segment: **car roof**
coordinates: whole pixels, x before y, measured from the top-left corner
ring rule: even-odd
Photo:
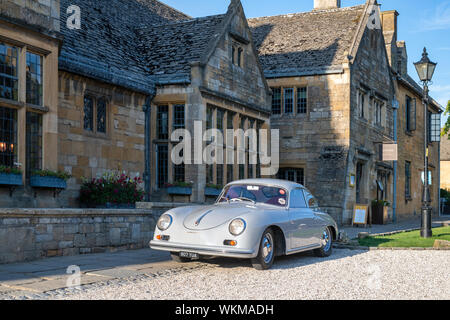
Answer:
[[[229,185],[249,184],[273,186],[280,187],[285,189],[290,190],[297,188],[300,188],[305,189],[303,188],[305,187],[300,184],[286,180],[263,178],[265,179],[247,179],[234,181],[228,184]]]

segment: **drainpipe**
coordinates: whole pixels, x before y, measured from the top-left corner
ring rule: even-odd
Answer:
[[[145,201],[150,203],[151,183],[151,166],[150,162],[151,148],[151,134],[150,130],[151,124],[151,103],[155,95],[150,95],[152,96],[147,96],[143,110],[145,113],[145,170],[144,174],[145,192]]]
[[[398,161],[394,161],[394,178],[393,195],[394,193],[393,202],[393,223],[397,223],[397,211],[396,213],[397,205],[397,187],[398,165]],[[395,143],[398,144],[398,132],[397,127],[398,123],[397,123],[399,104],[398,99],[394,98],[393,108],[394,114],[393,113],[394,122],[394,126],[393,130],[394,138]]]

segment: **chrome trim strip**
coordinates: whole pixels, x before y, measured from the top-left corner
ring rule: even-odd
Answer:
[[[152,240],[149,244],[150,248],[156,250],[175,252],[187,251],[188,252],[197,253],[201,255],[218,256],[237,258],[253,258],[258,255],[252,250],[241,250],[237,249],[233,250],[232,248],[217,247],[195,246],[197,247],[175,243],[159,242],[161,241]]]
[[[307,251],[315,249],[317,249],[321,248],[321,245],[319,244],[313,244],[311,245],[310,245],[298,248],[292,249],[287,251],[286,255],[288,255],[295,254],[300,252]]]

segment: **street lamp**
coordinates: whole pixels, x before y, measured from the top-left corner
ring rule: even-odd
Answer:
[[[428,85],[432,78],[437,64],[430,61],[425,47],[421,59],[419,62],[414,63],[416,69],[419,77],[423,84],[424,88],[424,95],[423,99],[424,105],[424,136],[425,140],[424,147],[424,186],[422,198],[422,202],[421,237],[426,238],[432,237],[432,228],[431,215],[432,211],[428,177],[428,101],[429,99],[428,94],[429,92]]]

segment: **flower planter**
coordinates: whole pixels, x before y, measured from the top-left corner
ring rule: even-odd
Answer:
[[[18,174],[12,174],[4,173],[0,173],[0,185],[9,186],[22,186],[23,184],[22,179],[22,175]]]
[[[375,204],[377,205],[372,205],[372,224],[379,225],[383,225],[387,224],[388,220],[388,207],[384,206],[380,204]]]
[[[214,188],[206,187],[205,190],[205,196],[214,197],[218,197],[220,195],[221,191],[222,190]]]
[[[168,187],[167,189],[167,193],[170,195],[192,195],[192,188],[190,187]]]
[[[127,204],[109,203],[105,203],[107,204],[99,205],[92,205],[88,207],[90,207],[100,209],[135,209],[137,205],[133,204]]]
[[[67,187],[67,182],[63,179],[56,177],[52,177],[44,176],[46,177],[38,176],[32,176],[30,179],[30,186],[36,188],[40,188],[61,189],[66,189]]]

